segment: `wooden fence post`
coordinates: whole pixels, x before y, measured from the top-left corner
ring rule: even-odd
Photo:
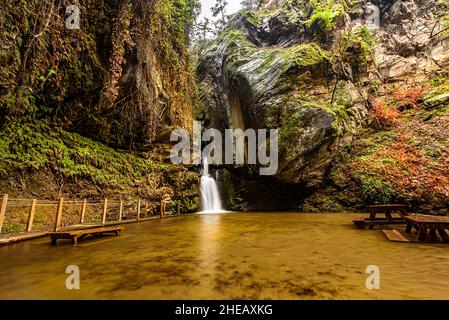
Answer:
[[[0,210],[0,234],[2,229],[5,215],[6,211],[7,204],[8,200],[8,194],[4,194]]]
[[[54,230],[56,233],[59,229],[61,225],[62,219],[63,208],[64,202],[64,198],[60,198],[58,204],[56,217]]]
[[[107,209],[108,204],[108,200],[106,197],[104,200],[103,212],[102,217],[102,225],[105,225],[106,221]]]
[[[137,221],[140,221],[140,215],[141,205],[141,201],[139,198],[137,206]]]
[[[148,213],[148,201],[145,201],[145,217]]]
[[[123,210],[123,206],[124,202],[123,200],[120,201],[119,216],[119,221],[122,221]]]
[[[80,224],[83,224],[85,219],[85,216],[87,208],[87,199],[84,199],[82,206],[81,216],[80,220]]]
[[[35,211],[37,200],[38,199],[33,199],[32,202],[30,211],[27,223],[27,232],[33,231],[32,230],[32,228],[34,219]]]

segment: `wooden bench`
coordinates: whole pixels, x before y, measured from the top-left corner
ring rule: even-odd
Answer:
[[[394,229],[392,230],[383,230],[383,232],[387,238],[391,241],[398,242],[410,242],[411,240],[405,235],[398,231]]]
[[[58,240],[71,240],[75,246],[78,242],[78,240],[82,240],[89,235],[91,235],[94,237],[98,237],[104,234],[112,234],[119,235],[124,228],[125,227],[121,227],[114,226],[112,227],[105,227],[85,229],[71,230],[60,231],[54,232],[49,233],[52,245],[56,245]]]
[[[371,230],[377,225],[386,225],[405,224],[404,216],[408,215],[407,214],[406,209],[406,205],[396,204],[390,204],[386,205],[372,205],[368,207],[370,218],[355,218],[353,221],[354,224],[359,227],[363,227],[368,226]],[[385,218],[378,218],[375,216],[379,213],[385,214]],[[399,214],[399,217],[395,218],[393,217],[393,213]]]
[[[433,216],[425,215],[414,214],[403,217],[407,221],[406,233],[412,233],[412,228],[415,227],[418,231],[418,241],[441,241],[445,243],[449,243],[449,236],[446,230],[449,230],[449,217],[445,216]]]

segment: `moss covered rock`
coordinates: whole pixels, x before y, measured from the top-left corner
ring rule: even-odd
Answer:
[[[288,1],[276,9],[239,12],[232,18],[227,28],[201,54],[197,71],[200,83],[203,110],[198,114],[209,126],[223,130],[230,127],[251,128],[280,128],[280,163],[277,178],[287,183],[304,183],[309,186],[315,186],[322,182],[326,168],[341,147],[351,141],[351,134],[359,127],[366,123],[367,110],[365,104],[368,87],[361,84],[368,74],[369,48],[374,42],[369,31],[353,26],[344,7],[336,2],[313,1],[309,3]],[[350,59],[358,54],[367,63],[353,67],[345,61]],[[238,123],[234,120],[244,118]],[[341,29],[349,31],[341,33]],[[324,33],[325,37],[317,36]]]
[[[220,129],[232,127],[251,128],[278,128],[280,133],[279,169],[274,181],[254,176],[254,168],[247,167],[246,178],[242,178],[242,168],[233,171],[237,178],[239,195],[246,200],[245,208],[255,209],[264,208],[328,211],[355,209],[359,210],[372,203],[409,202],[414,210],[439,212],[448,207],[447,188],[447,132],[446,128],[448,99],[447,72],[449,65],[448,37],[445,31],[447,6],[445,1],[420,0],[416,1],[384,0],[374,1],[300,0],[263,1],[259,10],[241,12],[233,16],[227,28],[202,52],[197,70],[200,82],[201,106],[199,116],[208,126]],[[375,4],[380,14],[380,26],[368,21],[368,11]],[[268,193],[273,201],[265,200]],[[379,128],[379,120],[385,122]]]
[[[193,0],[119,1],[99,0],[87,0],[79,3],[81,29],[73,30],[66,27],[66,6],[73,4],[63,0],[42,2],[38,0],[22,1],[5,0],[0,5],[0,22],[3,27],[0,36],[0,113],[2,125],[9,120],[5,116],[25,121],[36,118],[51,118],[65,129],[98,139],[107,144],[127,148],[140,147],[153,141],[159,129],[166,124],[190,128],[192,120],[192,102],[195,87],[190,73],[187,34],[192,20]]]

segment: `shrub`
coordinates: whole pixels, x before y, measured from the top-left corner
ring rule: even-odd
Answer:
[[[377,98],[376,97],[373,101],[371,110],[370,111],[371,116],[378,127],[383,128],[390,126],[399,122],[398,118],[400,114],[399,110],[397,108],[389,106],[384,100]]]
[[[369,203],[387,204],[392,201],[395,195],[394,187],[388,183],[376,178],[368,177],[364,176],[360,178],[363,198]]]
[[[424,88],[418,87],[414,87],[416,88],[403,89],[399,89],[394,92],[394,98],[396,103],[400,108],[405,109],[411,108],[415,109],[419,108],[421,102],[425,91]]]

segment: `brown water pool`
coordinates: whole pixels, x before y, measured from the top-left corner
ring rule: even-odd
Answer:
[[[121,236],[82,242],[75,248],[69,244],[52,247],[46,238],[17,244],[0,248],[0,299],[366,299],[449,299],[449,245],[395,243],[388,241],[380,230],[359,230],[352,226],[353,214],[248,213],[211,215],[187,215],[177,218],[127,225]],[[68,265],[76,265],[80,268],[81,290],[67,290],[65,284],[67,276],[65,270]],[[368,290],[364,284],[368,276],[365,271],[370,264],[380,268],[380,290]]]

